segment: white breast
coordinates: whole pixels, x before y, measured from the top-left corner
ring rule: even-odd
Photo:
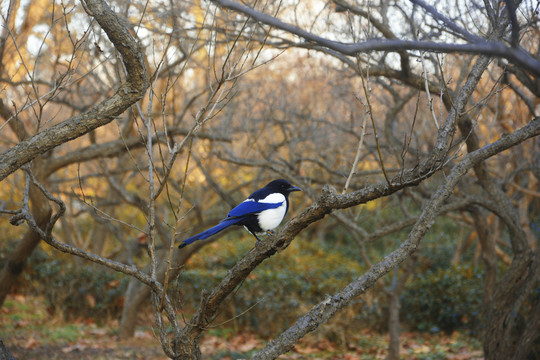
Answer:
[[[279,207],[272,209],[265,210],[259,213],[258,218],[259,224],[262,230],[265,231],[272,230],[280,224],[284,217],[286,212],[286,200],[284,195],[280,193],[274,193],[259,201],[263,203],[282,203]]]

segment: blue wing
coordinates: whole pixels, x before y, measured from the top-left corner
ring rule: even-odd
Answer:
[[[227,218],[221,222],[217,225],[203,232],[193,236],[183,241],[179,246],[180,249],[198,240],[205,239],[221,231],[232,225],[233,225],[242,220],[242,218]]]
[[[183,241],[179,246],[180,249],[198,240],[203,240],[225,229],[230,226],[238,223],[244,220],[244,216],[258,213],[265,210],[277,208],[283,204],[283,202],[275,203],[262,203],[254,201],[245,201],[240,204],[231,210],[228,217],[215,226],[203,232],[193,236]]]
[[[265,210],[278,208],[283,204],[282,202],[276,203],[263,203],[255,201],[246,201],[241,203],[230,211],[227,218],[236,218],[255,213],[261,212]]]

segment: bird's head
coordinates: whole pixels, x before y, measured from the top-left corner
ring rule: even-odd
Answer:
[[[273,192],[278,192],[287,195],[292,192],[297,191],[302,191],[302,189],[296,186],[291,185],[288,180],[282,179],[277,179],[279,180],[274,180],[266,185],[265,187],[269,189]]]

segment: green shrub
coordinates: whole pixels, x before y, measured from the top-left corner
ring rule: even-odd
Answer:
[[[271,335],[288,326],[313,305],[323,300],[326,294],[333,294],[358,277],[366,270],[353,243],[342,237],[342,244],[335,246],[317,241],[295,240],[287,250],[263,262],[222,305],[219,316],[214,323],[226,322],[226,327],[233,326],[248,328],[262,335]],[[442,331],[465,330],[472,334],[478,331],[483,280],[480,271],[470,266],[451,267],[447,264],[453,247],[447,242],[437,245],[435,239],[426,238],[418,264],[418,276],[410,280],[402,296],[401,321],[411,329],[425,331]],[[80,261],[74,257],[56,252],[49,254],[42,249],[36,249],[23,273],[22,289],[27,293],[31,291],[44,296],[48,302],[50,310],[62,313],[66,318],[89,317],[100,319],[119,317],[127,284],[127,278],[103,267]],[[235,232],[234,242],[224,238],[204,248],[191,259],[169,290],[170,295],[177,300],[177,307],[187,309],[198,307],[202,289],[210,290],[226,275],[228,270],[254,245],[250,236],[239,238]],[[350,328],[367,327],[384,332],[387,330],[387,297],[378,287],[386,285],[381,281],[371,291],[355,300],[339,324]],[[370,246],[369,251],[376,251]]]
[[[444,331],[449,333],[455,330],[464,330],[474,335],[478,330],[482,299],[482,275],[478,269],[465,265],[461,265],[444,269],[440,268],[421,275],[413,280],[405,290],[401,299],[402,306],[401,310],[402,321],[414,330],[435,332]]]
[[[103,320],[113,317],[117,317],[121,312],[125,292],[127,285],[127,279],[114,272],[102,267],[97,267],[85,265],[65,264],[59,273],[53,268],[54,280],[42,290],[52,310],[61,310],[65,318],[73,318],[82,317]]]
[[[19,286],[24,288],[24,291],[44,296],[47,302],[49,312],[55,312],[60,311],[66,320],[80,317],[104,320],[111,317],[117,317],[121,312],[125,292],[127,285],[127,279],[121,275],[104,267],[85,262],[78,261],[71,256],[54,252],[52,257],[43,250],[38,247],[30,257]]]
[[[214,323],[227,322],[227,326],[236,326],[250,329],[264,336],[268,336],[288,326],[312,306],[322,300],[328,294],[332,294],[340,290],[347,284],[362,274],[364,270],[356,259],[349,254],[345,255],[338,248],[321,248],[318,243],[304,241],[299,239],[291,244],[287,250],[265,261],[245,280],[220,309],[220,316]],[[228,270],[252,245],[251,239],[239,242],[228,242],[224,239],[205,248],[192,259],[180,275],[171,291],[172,296],[176,294],[179,307],[188,308],[198,306],[202,289],[210,290],[226,275]],[[358,298],[354,305],[353,315],[347,318],[353,323],[368,326],[365,321],[371,321],[381,314],[375,311],[378,307],[363,298]]]

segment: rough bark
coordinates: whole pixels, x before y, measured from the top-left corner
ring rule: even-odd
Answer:
[[[401,246],[388,255],[380,262],[376,264],[365,274],[339,292],[319,303],[303,316],[292,326],[275,339],[270,342],[267,346],[254,356],[254,359],[274,359],[293,348],[299,339],[330,319],[335,313],[347,305],[355,298],[374,285],[376,281],[386,274],[392,269],[405,260],[416,250],[421,240],[434,222],[444,202],[452,195],[453,189],[466,172],[484,160],[500,152],[518,144],[528,138],[540,135],[540,118],[536,118],[530,124],[506,137],[469,154],[454,167],[446,179],[446,183],[440,186],[427,205],[423,210],[421,215],[406,239]],[[302,213],[295,219],[281,232],[286,234],[294,221],[302,217]],[[326,199],[324,203],[333,203]],[[339,195],[332,195],[339,198]]]
[[[459,29],[458,33],[463,36],[467,43],[439,43],[428,41],[419,41],[395,39],[391,38],[383,39],[370,39],[362,42],[348,43],[327,39],[293,25],[283,22],[276,18],[239,3],[227,0],[212,0],[221,7],[232,10],[245,15],[256,21],[298,36],[310,42],[344,55],[352,56],[371,51],[393,51],[398,52],[402,50],[419,50],[450,53],[467,53],[480,54],[492,57],[500,57],[506,59],[520,68],[528,70],[536,76],[540,76],[540,63],[528,53],[520,51],[501,42],[495,41],[491,38],[487,39],[480,38],[457,26],[452,22],[445,18],[445,26],[454,29]],[[434,16],[439,15],[433,7],[427,6],[426,11]],[[419,5],[424,2],[416,0],[414,2]]]
[[[99,23],[121,55],[127,70],[127,81],[121,85],[113,96],[104,100],[89,111],[66,120],[33,136],[29,135],[20,121],[10,121],[9,125],[21,141],[0,156],[0,181],[18,169],[23,165],[61,144],[85,134],[111,121],[143,96],[148,86],[148,82],[141,48],[129,33],[128,29],[121,22],[105,2],[92,0],[86,2],[86,9]],[[39,242],[39,236],[33,231],[26,234],[8,260],[7,264],[0,275],[0,301],[4,299],[24,266],[25,262]],[[32,186],[32,209],[38,226],[43,226],[49,221],[50,209],[47,199]],[[1,116],[7,121],[13,117],[3,102],[0,104]],[[38,180],[43,183],[47,177],[38,175]],[[42,163],[41,168],[46,168]]]
[[[470,211],[473,218],[478,237],[482,251],[482,258],[484,265],[485,272],[484,279],[483,299],[482,302],[486,309],[492,298],[497,276],[497,257],[495,245],[495,240],[489,233],[489,228],[485,217],[479,208],[473,207]]]
[[[537,258],[529,246],[526,235],[520,224],[518,214],[511,201],[489,173],[486,164],[482,162],[475,165],[474,170],[480,184],[489,196],[491,200],[499,210],[497,214],[501,217],[510,232],[510,242],[514,255],[512,263],[507,272],[496,286],[490,302],[487,307],[486,330],[484,341],[484,351],[487,358],[492,359],[510,359],[516,351],[516,345],[521,335],[514,335],[516,315],[523,302],[537,281],[539,274]],[[461,132],[468,135],[466,142],[468,151],[473,152],[480,148],[478,138],[471,122],[463,119],[458,124]]]
[[[5,346],[1,339],[0,342],[0,360],[14,360],[13,356],[12,356],[9,351]]]
[[[130,106],[143,97],[148,87],[148,81],[141,47],[130,34],[127,28],[110,8],[106,2],[95,0],[85,0],[87,13],[93,16],[106,33],[108,37],[122,57],[127,73],[127,79],[112,96],[107,98],[85,113],[72,117],[37,134],[17,144],[4,153],[0,162],[0,181],[36,157],[60,145],[83,135],[110,122],[117,116],[121,114]]]
[[[527,324],[525,326],[518,343],[516,344],[515,351],[513,355],[513,359],[518,360],[522,359],[526,359],[530,354],[530,350],[534,343],[538,339],[539,333],[538,325],[540,324],[540,301],[537,301],[533,306],[529,315]],[[540,253],[537,252],[536,266],[540,265],[540,261],[538,261],[538,256]]]
[[[512,264],[506,273],[498,283],[491,302],[489,305],[486,332],[484,339],[484,354],[487,359],[501,360],[506,359],[524,359],[515,357],[516,353],[528,354],[532,345],[532,340],[538,336],[538,314],[533,313],[527,320],[527,332],[523,332],[515,336],[515,324],[519,310],[523,302],[532,289],[534,284],[538,282],[539,269],[538,255],[534,261],[530,253],[522,253],[514,257]],[[521,347],[517,348],[518,343]]]

